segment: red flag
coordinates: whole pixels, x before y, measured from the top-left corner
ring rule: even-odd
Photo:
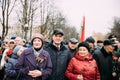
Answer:
[[[85,38],[85,16],[83,16],[83,19],[81,28],[80,41],[81,42],[83,42]]]

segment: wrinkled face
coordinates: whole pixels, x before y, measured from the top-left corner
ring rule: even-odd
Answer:
[[[81,46],[80,48],[79,46],[78,52],[81,56],[85,56],[89,54],[88,51],[89,50],[85,47]]]
[[[52,37],[53,41],[56,45],[60,45],[63,40],[63,35],[59,34],[54,35]]]
[[[43,43],[42,44],[42,40],[38,38],[35,38],[33,41],[33,47],[36,48],[41,48]]]
[[[73,43],[69,42],[68,44],[69,48],[73,50],[77,48],[78,44],[79,43]]]

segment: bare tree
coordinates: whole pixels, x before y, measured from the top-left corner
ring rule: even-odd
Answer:
[[[49,10],[51,6],[50,2],[53,2],[53,0],[41,0],[39,6],[40,4],[40,9],[39,7],[40,13],[40,26],[41,24],[40,29],[42,34],[45,35],[46,33],[47,28],[47,24],[49,20]]]
[[[1,19],[0,22],[2,25],[2,41],[4,38],[8,33],[8,29],[9,21],[8,22],[9,18],[9,17],[15,5],[16,0],[2,0],[0,1],[0,5],[2,12],[1,10],[2,16],[0,18]]]
[[[20,0],[21,6],[20,4],[21,9],[20,10],[16,12],[18,16],[18,20],[20,23],[22,27],[23,37],[24,38],[26,39],[27,36],[28,38],[27,34],[24,33],[27,33],[28,28],[30,31],[30,39],[32,34],[33,21],[34,15],[36,11],[38,8],[37,4],[39,0]],[[27,23],[28,27],[26,28],[25,26]]]
[[[21,9],[20,8],[19,12],[17,12],[19,23],[20,21],[22,28],[24,34],[25,30],[26,32],[25,27],[24,25],[27,24],[28,24],[28,25],[30,29],[30,38],[31,38],[33,26],[34,23],[35,25],[35,21],[38,20],[39,20],[40,33],[44,35],[47,39],[50,39],[52,34],[53,30],[57,28],[60,28],[66,31],[66,29],[69,29],[68,33],[69,31],[69,35],[72,28],[73,31],[74,30],[75,33],[75,30],[74,28],[65,27],[69,25],[66,25],[66,20],[64,15],[63,17],[63,14],[59,11],[58,10],[55,6],[54,3],[55,3],[54,0],[20,0],[21,6],[20,5]],[[76,35],[77,34],[76,32],[75,35],[71,34],[72,35],[75,37]],[[68,35],[67,37],[66,35],[66,39],[69,39]]]
[[[120,17],[114,17],[113,25],[111,29],[110,27],[110,31],[107,35],[113,34],[117,36],[119,41],[120,41]]]

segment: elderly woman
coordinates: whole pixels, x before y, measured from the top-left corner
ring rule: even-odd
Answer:
[[[75,55],[71,60],[69,63],[66,71],[65,74],[68,79],[69,80],[100,80],[100,76],[97,65],[95,60],[93,59],[92,54],[89,53],[90,50],[89,47],[88,43],[84,42],[80,42],[82,43],[79,43],[78,47],[78,51]]]
[[[47,79],[47,77],[51,74],[52,70],[52,65],[50,56],[47,51],[46,52],[43,48],[44,40],[42,35],[40,34],[35,34],[32,39],[31,42],[33,47],[28,49],[24,50],[21,56],[19,57],[18,62],[15,66],[16,71],[20,73],[20,76],[21,80],[43,80]]]

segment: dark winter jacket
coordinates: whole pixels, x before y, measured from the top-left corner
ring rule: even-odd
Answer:
[[[14,67],[17,62],[19,57],[18,57],[16,53],[13,53],[12,56],[5,65],[5,68],[6,80],[16,80],[17,74],[14,68]]]
[[[93,55],[98,65],[99,70],[100,72],[101,80],[112,80],[112,65],[113,67],[112,62],[112,53],[107,53],[104,48],[103,46],[101,49],[99,49],[95,50],[94,55]]]
[[[51,73],[52,71],[52,64],[51,59],[47,51],[43,50],[41,52],[38,57],[42,59],[40,62],[37,61],[35,55],[34,56],[34,52],[33,48],[29,48],[29,49],[24,50],[22,54],[19,58],[17,64],[15,66],[16,71],[19,72],[20,70],[21,76],[21,80],[34,80],[32,79],[37,80],[46,80]],[[33,78],[30,76],[28,74],[30,70],[36,70],[36,69],[41,71],[42,73],[42,77]]]
[[[77,51],[77,49],[72,50],[72,49],[69,48],[69,52],[71,56],[71,58],[74,57]]]
[[[65,73],[66,69],[68,65],[69,59],[70,61],[70,56],[68,48],[63,44],[61,43],[60,49],[59,50],[54,46],[52,42],[50,43],[46,46],[43,48],[46,48],[44,49],[48,51],[51,57],[52,63],[53,64],[52,73],[50,77],[49,76],[48,80],[66,80]]]

